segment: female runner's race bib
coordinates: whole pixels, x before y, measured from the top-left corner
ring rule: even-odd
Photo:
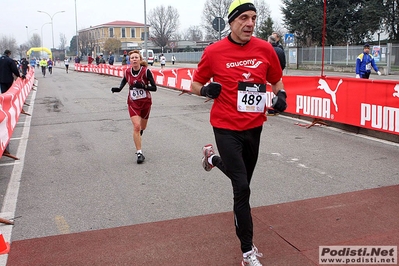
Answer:
[[[260,84],[245,82],[239,82],[238,85],[237,106],[237,110],[241,112],[258,112],[262,113],[265,111],[266,99],[266,84]]]
[[[146,91],[144,89],[140,89],[136,88],[134,89],[133,89],[129,91],[131,99],[133,100],[137,100],[142,99],[147,97]]]

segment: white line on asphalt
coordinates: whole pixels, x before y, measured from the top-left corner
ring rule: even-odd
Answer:
[[[0,167],[5,166],[15,165],[20,164],[19,160],[11,163],[8,163],[0,164]]]

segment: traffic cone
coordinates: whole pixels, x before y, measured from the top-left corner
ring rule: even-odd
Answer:
[[[7,241],[6,243],[2,234],[1,232],[0,234],[0,255],[7,254],[8,254],[8,253],[10,249],[10,245]]]

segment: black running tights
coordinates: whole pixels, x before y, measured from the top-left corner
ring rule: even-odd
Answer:
[[[216,157],[213,164],[220,169],[225,175],[229,177],[232,183],[234,199],[234,213],[236,233],[241,243],[241,249],[243,253],[252,250],[253,226],[250,204],[250,183],[257,162],[259,150],[261,131],[262,133],[262,126],[244,131],[235,131],[217,128],[213,128],[218,151],[220,155],[221,160]]]

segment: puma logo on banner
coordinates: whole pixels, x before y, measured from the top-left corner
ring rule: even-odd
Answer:
[[[336,93],[339,87],[342,83],[343,82],[342,79],[340,79],[337,85],[335,90],[333,91],[328,84],[325,79],[319,79],[319,86],[316,88],[324,90],[325,92],[331,96],[331,99],[335,107],[335,111],[338,112],[338,107],[336,99]]]

